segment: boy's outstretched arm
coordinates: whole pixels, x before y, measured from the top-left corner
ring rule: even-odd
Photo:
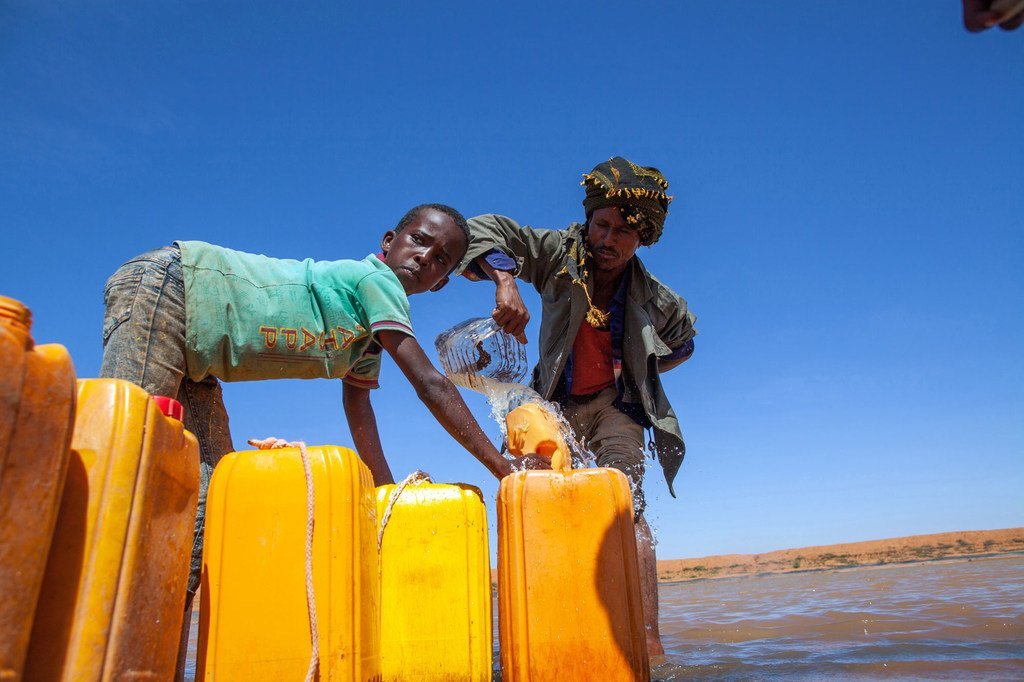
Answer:
[[[343,383],[343,404],[347,420],[357,453],[369,468],[376,486],[391,484],[395,482],[382,448],[374,412],[370,400],[370,390]]]
[[[469,410],[455,386],[434,368],[415,338],[396,330],[379,330],[377,337],[382,346],[394,359],[404,374],[412,384],[421,400],[452,437],[471,453],[496,477],[501,478],[512,472],[511,462],[503,458],[487,437]],[[521,459],[528,468],[545,468],[543,458],[527,457]]]

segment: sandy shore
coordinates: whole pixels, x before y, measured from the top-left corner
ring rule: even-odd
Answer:
[[[738,554],[658,561],[658,578],[661,583],[699,579],[879,565],[961,557],[970,557],[1012,552],[1024,552],[1024,527],[998,530],[952,532],[822,546],[816,546],[746,555]]]

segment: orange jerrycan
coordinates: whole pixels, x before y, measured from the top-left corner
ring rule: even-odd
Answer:
[[[642,608],[631,493],[627,478],[619,470],[604,468],[573,470],[567,469],[516,472],[501,480],[498,499],[499,630],[503,679],[507,682],[562,680],[648,680],[650,675]]]
[[[26,651],[52,536],[68,461],[71,433],[74,420],[75,376],[71,360],[65,348],[55,344],[35,346],[30,335],[31,318],[28,309],[13,299],[0,297],[0,680],[21,680]]]
[[[507,447],[513,455],[521,456],[533,453],[550,458],[552,469],[558,470],[571,468],[571,456],[562,436],[557,422],[548,410],[536,403],[526,403],[508,412],[506,416]]]
[[[183,616],[199,484],[197,439],[182,427],[180,403],[167,398],[153,397],[133,383],[115,379],[90,379],[78,381],[78,407],[68,473],[33,630],[26,667],[27,679],[78,681],[85,680],[172,679]]]
[[[377,488],[378,532],[381,538],[381,667],[383,680],[458,680],[488,682],[492,675],[492,630],[490,569],[486,512],[480,491],[469,485],[420,482],[404,486],[387,485]]]
[[[306,588],[307,483],[300,451],[296,448],[229,453],[214,470],[207,501],[196,680],[302,680],[307,671],[312,654],[310,609]],[[314,494],[314,520],[312,542],[312,580],[318,636],[319,680],[380,680],[380,612],[374,488],[370,472],[351,449],[331,446],[307,447]]]

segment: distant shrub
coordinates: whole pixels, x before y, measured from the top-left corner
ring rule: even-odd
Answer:
[[[803,558],[802,556],[798,556],[798,557],[794,559],[792,566],[795,569],[799,569],[801,566]]]

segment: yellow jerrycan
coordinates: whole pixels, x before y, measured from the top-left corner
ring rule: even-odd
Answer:
[[[0,296],[0,680],[20,680],[33,620],[55,523],[68,460],[71,434],[74,420],[75,376],[71,360],[65,348],[56,344],[35,346],[30,334],[31,317],[28,309],[13,299]]]
[[[307,531],[307,482],[300,449],[288,448],[236,452],[225,455],[213,473],[207,500],[196,679],[221,681],[300,680],[307,674],[313,654],[310,609],[307,599],[306,543]],[[380,680],[380,611],[374,487],[370,472],[351,449],[332,446],[309,446],[307,450],[314,496],[311,576],[318,638],[319,680]]]
[[[631,493],[627,478],[618,470],[606,468],[571,470],[566,457],[565,468],[548,471],[524,471],[511,474],[501,481],[498,498],[498,563],[499,631],[503,680],[513,682],[616,680],[648,680],[650,676],[642,607]]]
[[[416,681],[455,680],[490,682],[492,674],[492,631],[490,567],[486,511],[479,489],[465,484],[434,484],[425,479],[377,488],[378,534],[380,538],[381,584],[381,662],[383,679]]]
[[[199,485],[197,440],[181,423],[181,405],[172,399],[152,396],[132,383],[115,379],[86,379],[78,382],[77,409],[71,455],[59,515],[34,624],[25,673],[27,679],[75,681],[173,678],[182,622]]]

